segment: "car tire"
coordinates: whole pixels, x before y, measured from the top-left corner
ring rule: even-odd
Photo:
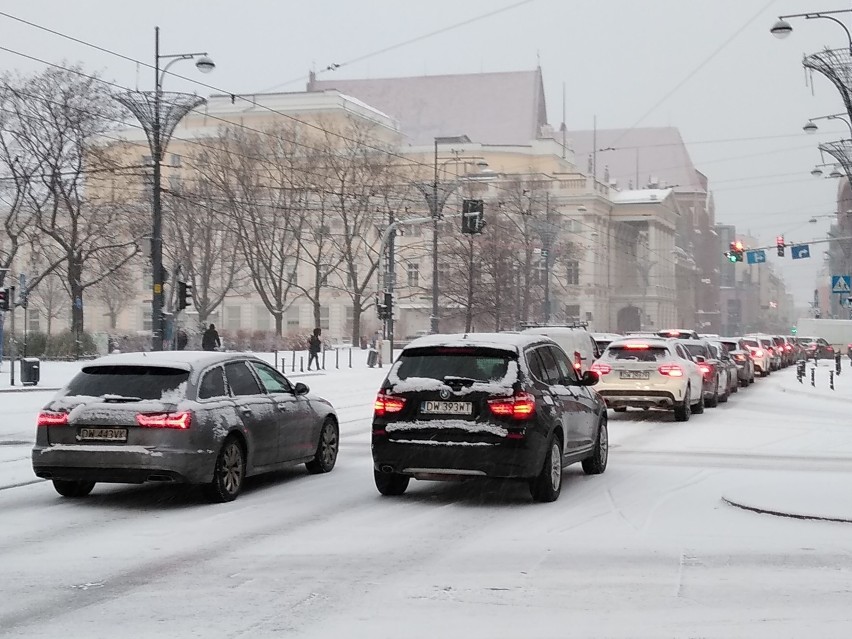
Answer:
[[[685,397],[683,402],[674,406],[674,415],[675,421],[681,422],[685,422],[689,420],[691,415],[690,395],[691,391],[691,387],[687,386]]]
[[[608,458],[608,427],[606,417],[602,417],[599,426],[598,434],[593,452],[591,455],[582,461],[582,467],[585,474],[590,475],[602,474],[606,469]]]
[[[57,493],[64,497],[71,498],[80,498],[89,495],[95,486],[95,482],[89,481],[63,480],[54,479],[53,485]]]
[[[542,468],[538,476],[530,480],[530,492],[534,502],[549,503],[557,500],[561,491],[562,483],[563,464],[561,440],[554,434],[550,439]]]
[[[339,450],[339,429],[334,419],[330,417],[324,421],[321,431],[316,453],[314,458],[305,464],[307,471],[312,474],[321,474],[330,472],[335,466]]]
[[[718,403],[727,403],[728,400],[731,392],[729,387],[726,384],[725,391],[723,394],[718,396]]]
[[[708,408],[716,408],[719,402],[718,387],[717,383],[717,389],[712,396],[708,397],[704,397],[704,405]]]
[[[612,410],[617,413],[622,413],[627,411],[627,407],[614,407]]]
[[[405,493],[410,481],[410,476],[394,473],[384,473],[374,469],[374,479],[377,490],[384,496],[399,496]]]
[[[734,382],[730,387],[729,392],[730,390],[730,394],[734,394],[738,393],[739,389],[739,380],[736,378],[734,378]]]
[[[703,414],[705,410],[706,404],[704,396],[702,394],[700,399],[698,403],[691,405],[690,412],[697,415],[699,414]]]
[[[205,493],[208,499],[215,503],[225,503],[235,500],[239,495],[242,489],[245,477],[246,465],[246,456],[244,447],[238,437],[230,436],[225,439],[216,460],[213,479],[205,487]]]

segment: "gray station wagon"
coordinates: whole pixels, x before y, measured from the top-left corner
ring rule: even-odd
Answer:
[[[96,482],[130,483],[174,482],[204,485],[208,497],[215,502],[231,501],[240,494],[245,477],[303,463],[311,473],[326,473],[334,469],[339,445],[338,419],[331,403],[310,393],[305,383],[293,384],[269,364],[249,355],[199,352],[160,352],[111,355],[89,362],[39,414],[36,441],[32,456],[35,475],[52,480],[57,492],[66,497],[81,497],[90,493]]]

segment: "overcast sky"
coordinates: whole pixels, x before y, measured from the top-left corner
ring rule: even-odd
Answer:
[[[303,89],[307,71],[341,63],[339,70],[320,74],[322,78],[378,77],[532,69],[540,62],[544,74],[549,119],[557,128],[562,116],[562,83],[567,87],[566,121],[569,129],[590,128],[596,115],[599,128],[672,125],[680,129],[697,168],[708,176],[717,204],[717,222],[733,224],[770,245],[778,233],[798,242],[825,236],[830,219],[808,224],[812,216],[829,215],[835,209],[836,180],[811,178],[808,171],[821,160],[815,144],[849,134],[842,122],[821,122],[818,136],[807,136],[800,129],[808,118],[844,110],[838,93],[821,75],[814,78],[813,91],[806,85],[801,60],[803,53],[847,44],[842,28],[826,20],[794,20],[794,34],[779,42],[767,31],[779,14],[836,9],[842,2],[787,0],[532,0],[497,15],[476,19],[518,0],[432,0],[418,3],[395,0],[240,0],[147,0],[143,3],[111,0],[3,0],[0,10],[145,62],[153,58],[153,26],[161,26],[161,52],[208,51],[218,65],[214,74],[200,78],[230,93]],[[76,61],[129,88],[151,89],[153,73],[118,58],[0,17],[0,46],[49,61]],[[783,260],[782,272],[800,304],[810,300],[824,245],[808,260]],[[39,70],[44,65],[1,50],[0,63],[4,69]],[[471,23],[347,65],[358,58],[471,19]],[[166,89],[210,92],[170,77]],[[190,76],[196,73],[190,63],[174,69]],[[770,261],[779,263],[772,250]]]

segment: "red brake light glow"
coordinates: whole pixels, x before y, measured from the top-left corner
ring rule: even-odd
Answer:
[[[709,375],[712,371],[712,367],[706,364],[700,364],[699,366],[701,370],[704,375]]]
[[[600,375],[607,375],[612,371],[612,367],[608,364],[601,362],[596,362],[591,366],[591,370],[594,371]]]
[[[649,344],[639,343],[631,343],[629,344],[625,344],[624,347],[625,349],[636,350],[645,350],[649,348]]]
[[[526,419],[532,415],[535,409],[535,398],[531,394],[524,392],[520,392],[511,397],[491,399],[487,401],[490,410],[494,415],[512,418],[518,420]]]
[[[188,411],[173,413],[158,413],[150,414],[140,413],[136,415],[137,424],[142,427],[151,428],[163,428],[185,430],[190,427],[192,419],[192,414]]]
[[[43,411],[38,414],[37,422],[37,426],[41,427],[56,426],[63,426],[69,424],[68,413],[52,412]]]
[[[785,346],[785,350],[787,351],[791,351],[793,350],[792,346],[788,344],[788,345]]]
[[[756,349],[754,352],[756,357],[760,358],[764,356],[764,354],[762,350],[760,349]]]
[[[382,417],[388,414],[395,414],[401,412],[405,406],[406,400],[405,398],[388,395],[381,391],[377,396],[374,405],[374,415],[378,417]]]
[[[664,364],[658,367],[658,372],[663,375],[671,377],[683,377],[683,369],[679,365],[673,364]]]

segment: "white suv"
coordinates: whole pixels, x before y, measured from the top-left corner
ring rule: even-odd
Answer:
[[[687,421],[691,413],[700,414],[704,409],[702,369],[692,359],[683,346],[674,340],[656,337],[646,338],[626,338],[612,342],[592,368],[601,378],[595,390],[605,399],[607,406],[620,413],[629,407],[673,410],[676,421]]]

